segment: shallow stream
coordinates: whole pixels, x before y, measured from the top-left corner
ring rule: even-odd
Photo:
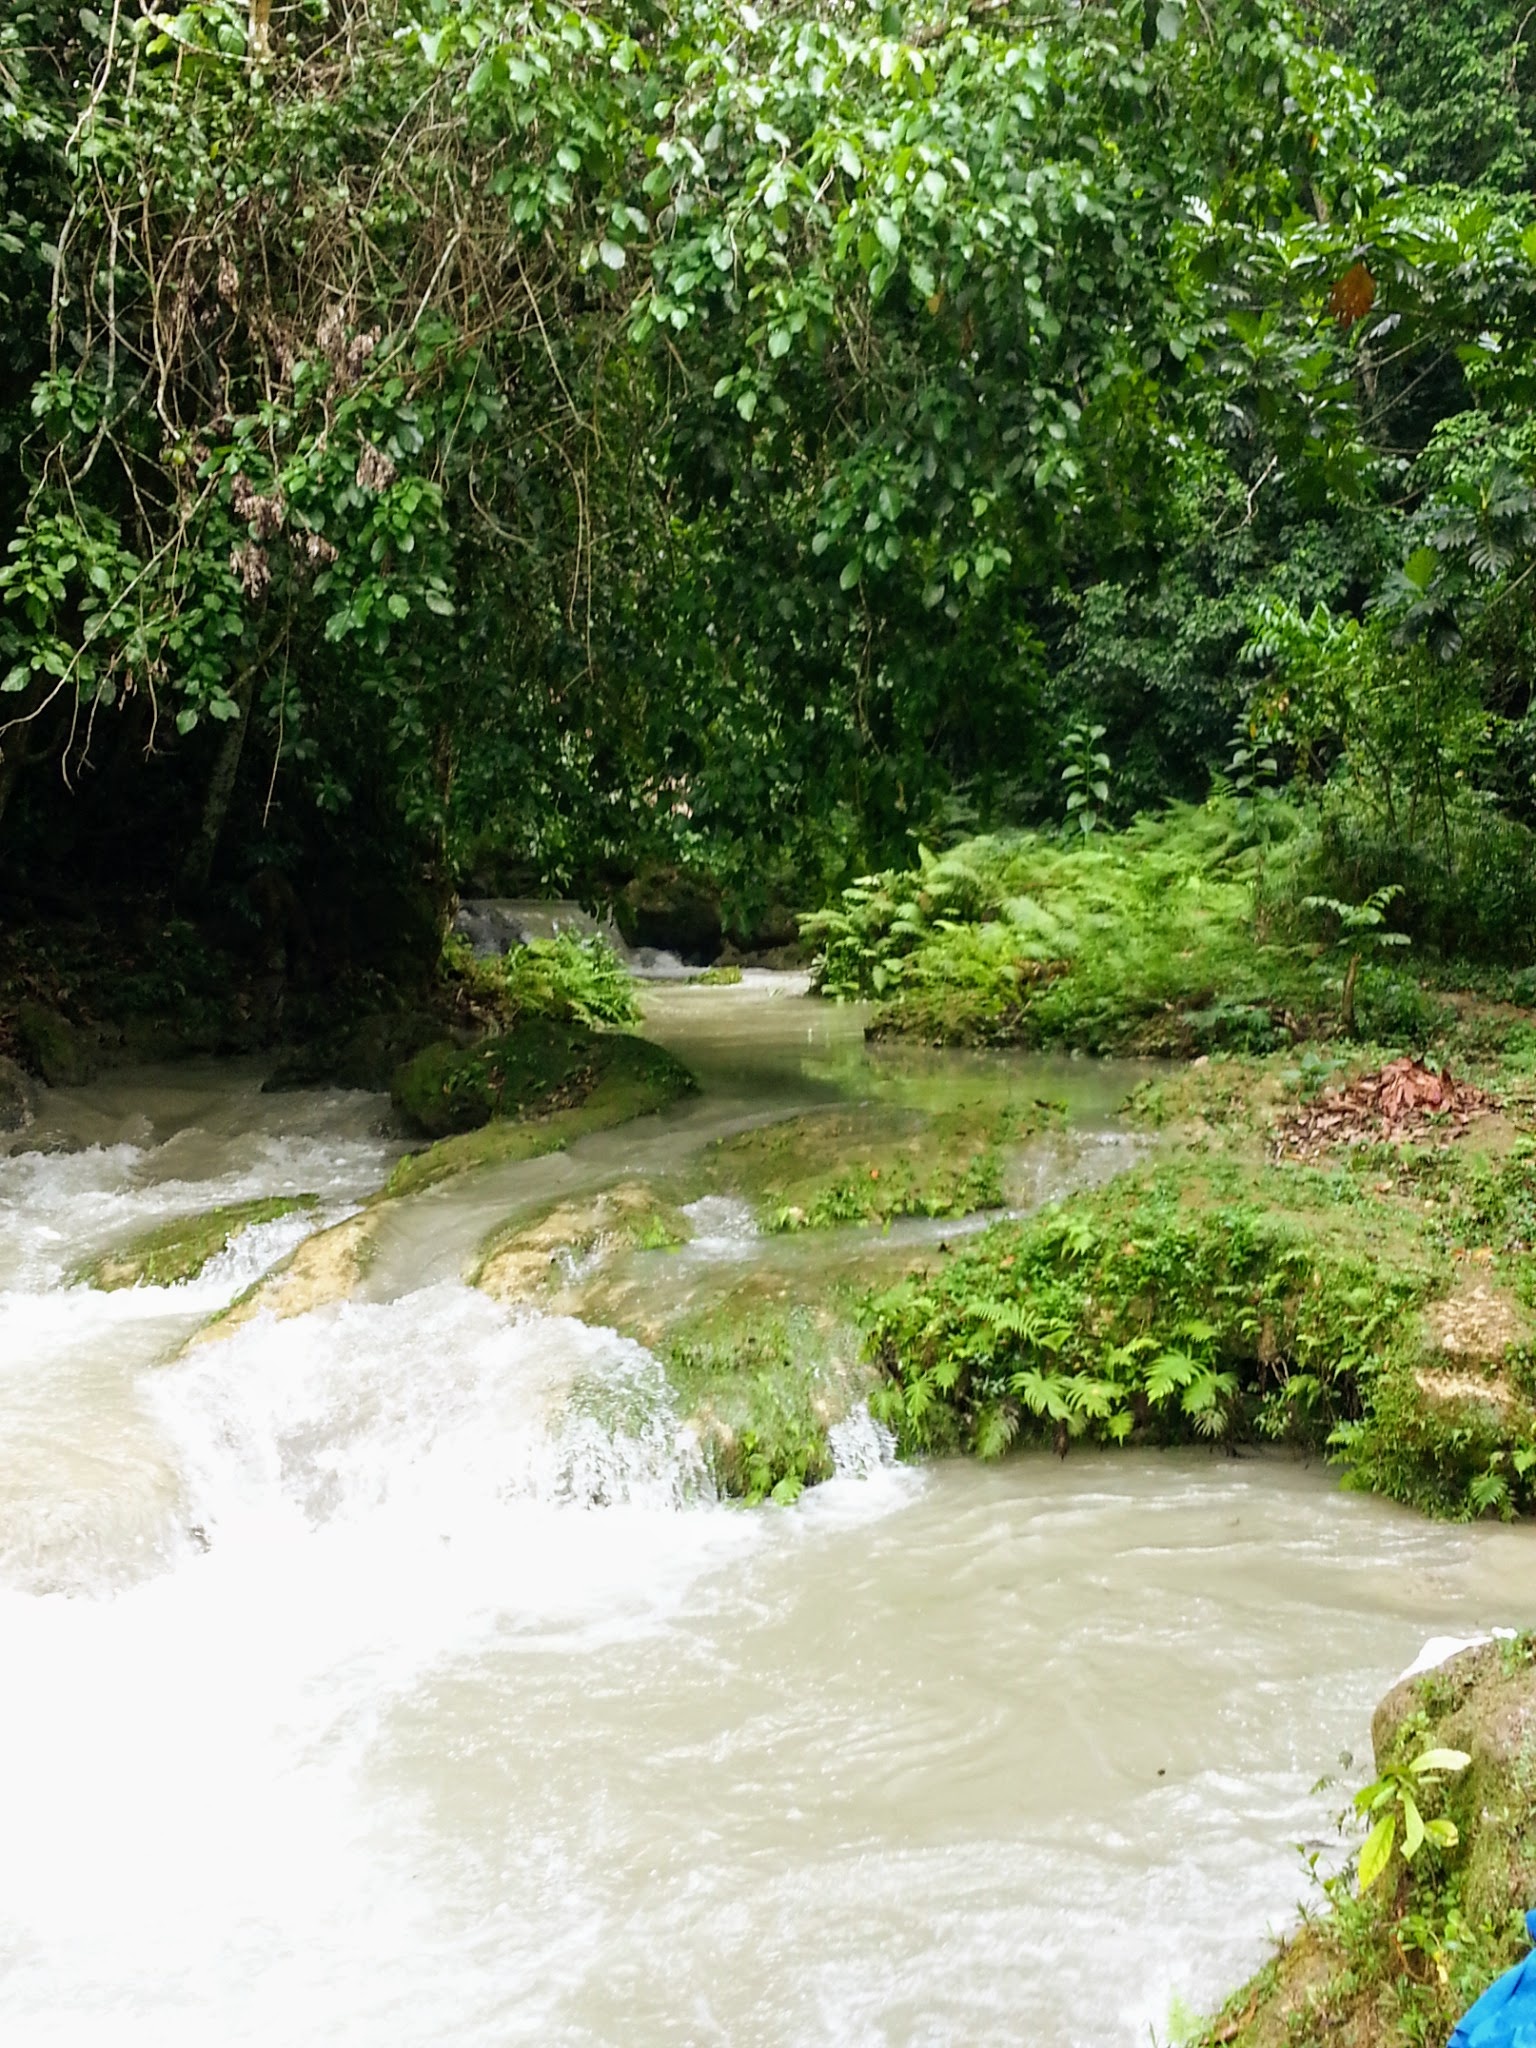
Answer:
[[[694,1102],[555,1156],[444,1185],[394,1210],[358,1300],[178,1354],[190,1333],[316,1220],[249,1231],[194,1284],[102,1295],[68,1281],[81,1260],[167,1217],[261,1194],[316,1192],[328,1221],[378,1186],[394,1153],[371,1097],[260,1095],[258,1069],[142,1074],[52,1100],[38,1151],[0,1155],[0,2039],[73,2048],[494,2048],[513,2043],[826,2048],[1112,2048],[1164,2037],[1173,2005],[1208,2006],[1257,1963],[1306,1890],[1297,1844],[1327,1846],[1345,1789],[1310,1790],[1329,1770],[1358,1781],[1373,1702],[1427,1638],[1532,1620],[1533,1532],[1435,1527],[1288,1460],[1122,1454],[901,1469],[867,1420],[839,1431],[839,1476],[787,1510],[719,1506],[649,1353],[577,1318],[507,1313],[459,1279],[485,1229],[519,1209],[624,1176],[667,1173],[711,1136],[813,1104],[1015,1089],[1068,1101],[1069,1123],[1032,1152],[1035,1199],[1123,1165],[1132,1145],[1112,1113],[1132,1076],[1079,1063],[865,1055],[856,1018],[757,983],[654,993],[650,1028],[689,1057],[706,1083]],[[720,1203],[684,1252],[636,1254],[659,1291],[702,1263],[784,1258],[813,1286],[816,1241],[759,1239]],[[571,1388],[605,1388],[604,1422]]]

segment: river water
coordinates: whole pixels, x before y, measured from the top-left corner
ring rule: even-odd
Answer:
[[[657,994],[652,1028],[695,1060],[707,1087],[674,1114],[404,1205],[358,1300],[179,1353],[188,1335],[315,1220],[252,1231],[195,1284],[100,1295],[68,1281],[81,1259],[166,1217],[257,1194],[312,1191],[336,1218],[379,1183],[395,1150],[369,1097],[260,1095],[255,1069],[136,1075],[53,1100],[36,1151],[0,1156],[0,2039],[73,2048],[491,2048],[514,2043],[826,2048],[1110,2048],[1164,2038],[1175,2006],[1207,2007],[1259,1961],[1307,1888],[1296,1844],[1320,1847],[1367,1757],[1370,1707],[1427,1638],[1532,1620],[1533,1532],[1434,1527],[1286,1459],[1119,1454],[903,1469],[857,1417],[839,1433],[839,1476],[788,1510],[718,1506],[649,1353],[577,1318],[506,1313],[456,1277],[489,1216],[683,1157],[708,1136],[796,1104],[1001,1086],[1067,1098],[1073,1120],[1039,1155],[1040,1195],[1124,1161],[1110,1106],[1128,1078],[1078,1064],[865,1058],[854,1019],[753,986]],[[774,1256],[724,1213],[701,1231],[692,1259]],[[595,1382],[622,1395],[618,1434],[569,1395]]]

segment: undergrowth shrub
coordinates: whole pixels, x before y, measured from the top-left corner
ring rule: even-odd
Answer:
[[[443,949],[443,972],[468,1009],[507,1025],[528,1017],[624,1029],[642,1020],[631,977],[613,947],[599,934],[582,937],[562,933],[553,939],[532,941],[513,947],[504,957],[477,956],[461,938],[449,938]]]
[[[1255,921],[1255,884],[1264,852],[1240,806],[1228,796],[1199,807],[1181,806],[1140,818],[1122,834],[1085,836],[1072,843],[1033,831],[974,838],[939,856],[923,850],[917,870],[868,877],[844,892],[840,905],[802,920],[804,935],[819,947],[813,981],[829,997],[881,999],[886,1027],[940,1039],[1075,1045],[1091,1050],[1187,1051],[1218,1047],[1262,1051],[1286,1040],[1323,987],[1306,948],[1270,941]],[[1273,802],[1266,808],[1266,839],[1281,839],[1297,829],[1297,814]]]
[[[1421,953],[1521,967],[1536,959],[1536,836],[1527,826],[1500,813],[1482,791],[1453,789],[1442,808],[1394,821],[1355,800],[1347,786],[1328,787],[1309,809],[1305,829],[1289,837],[1268,867],[1264,881],[1265,908],[1279,924],[1299,929],[1296,907],[1309,895],[1327,895],[1358,903],[1383,888],[1396,890],[1391,919]]]
[[[1431,1267],[1381,1263],[1321,1238],[1295,1217],[1240,1197],[1192,1202],[1178,1176],[1164,1172],[1083,1197],[1022,1223],[999,1226],[953,1256],[937,1273],[921,1275],[874,1299],[867,1310],[871,1354],[885,1377],[875,1406],[912,1452],[961,1448],[996,1456],[1016,1441],[1284,1439],[1321,1448],[1339,1425],[1363,1414],[1366,1387],[1405,1317],[1433,1288]]]

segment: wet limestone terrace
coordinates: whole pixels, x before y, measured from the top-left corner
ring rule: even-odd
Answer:
[[[1310,1790],[1326,1771],[1364,1775],[1371,1707],[1425,1640],[1528,1619],[1532,1531],[1431,1524],[1286,1457],[1086,1452],[904,1468],[863,1414],[829,1301],[971,1226],[940,1217],[774,1231],[760,1149],[720,1149],[800,1117],[850,1148],[906,1118],[1065,1105],[1014,1127],[1000,1148],[1003,1199],[1024,1207],[1124,1165],[1138,1144],[1115,1114],[1135,1072],[1076,1061],[865,1050],[858,1013],[800,1001],[792,983],[752,978],[742,988],[653,990],[646,1027],[699,1073],[701,1092],[666,1114],[385,1204],[335,1297],[281,1317],[262,1307],[187,1341],[272,1266],[367,1202],[398,1156],[376,1097],[260,1093],[261,1068],[146,1071],[52,1097],[28,1149],[0,1157],[0,1782],[9,1849],[0,1866],[0,2018],[7,2041],[107,2048],[443,2044],[819,2044],[819,2048],[1145,2043],[1175,2007],[1208,2008],[1257,1963],[1306,1890],[1294,1844],[1329,1846],[1339,1794]],[[784,1507],[724,1503],[661,1354],[675,1337],[781,1319],[825,1345],[833,1477]],[[75,1276],[146,1230],[212,1206],[317,1198],[245,1228],[193,1280],[101,1290]],[[720,1158],[756,1160],[758,1201],[720,1180]]]

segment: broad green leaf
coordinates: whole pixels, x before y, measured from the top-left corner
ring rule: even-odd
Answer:
[[[1402,1807],[1404,1819],[1403,1853],[1406,1860],[1412,1861],[1424,1839],[1425,1827],[1417,1803],[1405,1792],[1402,1798]]]
[[[1409,1767],[1414,1774],[1422,1776],[1429,1771],[1458,1773],[1466,1768],[1471,1762],[1470,1754],[1459,1750],[1447,1748],[1439,1748],[1426,1751],[1414,1758]]]
[[[1372,1830],[1361,1850],[1358,1873],[1358,1888],[1362,1896],[1380,1878],[1390,1862],[1396,1835],[1396,1815],[1389,1813],[1382,1818]]]

